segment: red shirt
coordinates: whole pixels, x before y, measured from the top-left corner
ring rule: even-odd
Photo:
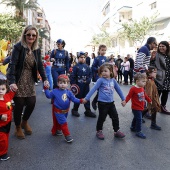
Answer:
[[[10,121],[11,123],[12,117],[12,106],[11,101],[13,98],[15,94],[15,92],[10,91],[10,92],[5,94],[4,96],[4,100],[0,100],[0,115],[7,114],[7,121],[4,121],[0,120],[0,127],[7,125]]]
[[[135,110],[139,110],[143,111],[144,109],[145,100],[147,100],[149,104],[150,102],[151,104],[151,100],[146,94],[143,87],[138,87],[140,88],[133,86],[130,90],[128,95],[127,95],[125,100],[127,104],[127,102],[131,99],[131,104],[132,102],[131,108]]]

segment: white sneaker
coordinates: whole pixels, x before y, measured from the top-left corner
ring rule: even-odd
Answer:
[[[39,83],[35,83],[36,87],[38,84]]]

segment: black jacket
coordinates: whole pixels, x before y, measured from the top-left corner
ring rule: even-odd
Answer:
[[[10,67],[7,74],[7,77],[9,81],[9,84],[17,84],[19,80],[20,79],[24,64],[25,57],[28,50],[29,49],[24,48],[21,44],[21,42],[15,44],[13,49],[12,54],[10,65]],[[39,72],[41,76],[43,81],[47,80],[44,69],[41,57],[41,54],[40,49],[38,49],[33,51],[35,58],[35,64],[32,71],[33,77],[35,82],[37,82],[37,71]]]

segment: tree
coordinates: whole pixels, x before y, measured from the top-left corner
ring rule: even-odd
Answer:
[[[49,40],[51,38],[47,35],[48,31],[46,28],[40,28],[39,30],[38,28],[39,36],[39,44],[41,48],[42,44],[42,40],[45,39]]]
[[[157,16],[156,14],[149,18],[147,17],[140,18],[142,19],[138,21],[135,20],[130,22],[124,23],[122,24],[122,28],[120,32],[119,30],[118,36],[119,38],[124,40],[127,39],[133,43],[133,44],[137,44],[139,42],[141,44],[142,44],[146,37],[147,36],[153,31],[154,31],[154,29],[156,25],[154,22],[154,20],[157,18],[158,14]]]
[[[2,5],[3,4],[7,4],[5,5],[13,7],[17,10],[15,11],[18,11],[18,16],[19,18],[23,18],[23,13],[25,9],[32,9],[34,10],[38,8],[38,4],[37,0],[1,0]]]
[[[15,43],[16,42],[18,38],[21,34],[23,27],[23,22],[22,20],[20,21],[14,17],[9,14],[0,14],[0,39],[5,39],[10,40]]]
[[[100,44],[104,44],[108,47],[111,47],[112,45],[112,35],[108,33],[105,29],[101,29],[101,33],[93,35],[91,43],[95,46],[98,46]]]

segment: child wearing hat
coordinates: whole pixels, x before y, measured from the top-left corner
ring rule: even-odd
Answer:
[[[63,134],[64,134],[66,142],[70,143],[71,142],[73,141],[68,128],[67,119],[68,114],[70,105],[70,101],[77,103],[81,103],[84,101],[81,99],[79,99],[75,97],[71,91],[67,89],[69,81],[68,75],[62,74],[58,76],[57,82],[58,88],[53,89],[51,92],[50,92],[48,88],[44,87],[46,97],[53,100],[52,113],[53,111],[53,127],[51,131],[52,133],[52,135],[56,135],[60,136]]]
[[[44,61],[44,66],[46,73],[46,75],[50,85],[50,90],[54,89],[53,88],[53,80],[51,70],[52,65],[50,61],[50,57],[51,56],[47,55],[44,57],[45,63]]]
[[[70,75],[70,84],[72,85],[76,84],[80,89],[79,93],[75,96],[78,98],[84,98],[86,96],[90,89],[89,85],[91,81],[92,75],[92,73],[90,67],[86,64],[85,63],[86,59],[85,57],[85,53],[81,51],[78,53],[77,54],[78,62],[73,68],[73,70],[71,74]],[[85,110],[84,114],[88,117],[92,117],[95,118],[96,116],[92,111],[91,113],[90,105],[90,101],[88,101],[88,102],[84,104]],[[79,104],[75,102],[72,111],[72,115],[78,117],[81,115],[78,112]]]

